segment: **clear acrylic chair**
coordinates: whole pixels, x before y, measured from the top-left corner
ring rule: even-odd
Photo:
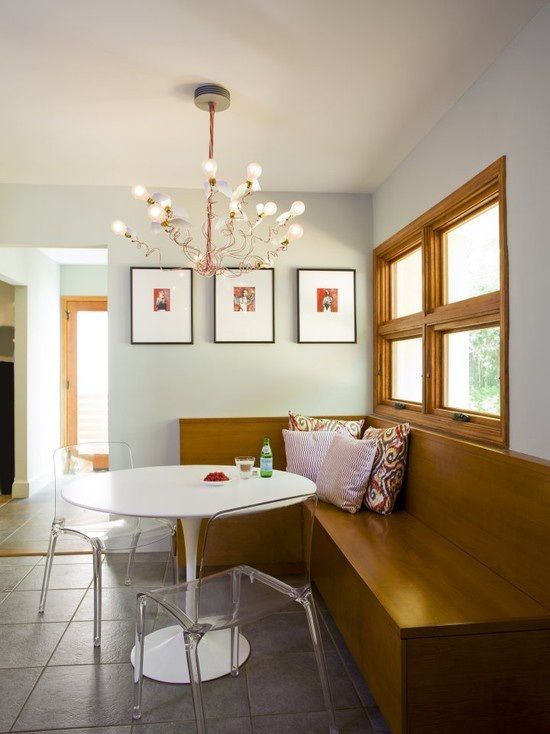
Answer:
[[[83,473],[134,468],[131,447],[123,442],[97,442],[70,445],[59,448],[54,453],[54,475],[55,495],[54,516],[52,524],[39,605],[39,613],[43,613],[45,609],[52,566],[58,538],[66,534],[79,537],[91,546],[93,558],[94,622],[93,643],[97,647],[101,642],[102,572],[102,554],[128,552],[125,585],[131,585],[136,549],[171,538],[171,553],[174,584],[179,580],[178,569],[175,525],[168,520],[114,515],[79,508],[65,501],[61,495],[65,486]]]
[[[239,628],[282,610],[296,602],[305,609],[326,708],[328,713],[330,734],[337,734],[326,663],[310,577],[311,542],[317,497],[313,494],[288,499],[284,501],[265,502],[216,514],[208,521],[204,538],[199,577],[195,580],[156,590],[140,592],[137,596],[135,658],[134,663],[134,719],[141,719],[142,705],[143,671],[145,651],[145,616],[147,604],[153,602],[157,611],[164,611],[182,627],[198,734],[206,734],[206,727],[199,660],[199,647],[204,635],[211,631],[229,629],[231,633],[230,666],[232,676],[239,675]],[[238,565],[220,571],[220,545],[234,554],[239,545],[239,532],[242,538],[242,516],[259,513],[275,512],[291,505],[300,533],[301,558],[287,570],[281,579],[246,565]]]

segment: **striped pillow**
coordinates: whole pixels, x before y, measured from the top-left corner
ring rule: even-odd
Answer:
[[[319,470],[332,441],[337,436],[336,432],[329,431],[311,432],[300,432],[283,429],[283,434],[287,463],[286,470],[308,478],[315,482]]]
[[[360,509],[367,487],[377,448],[377,440],[356,440],[339,434],[331,443],[317,477],[317,491],[319,498],[351,513],[355,513]]]

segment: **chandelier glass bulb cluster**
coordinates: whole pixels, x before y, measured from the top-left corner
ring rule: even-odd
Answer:
[[[195,89],[195,105],[209,113],[210,125],[208,157],[201,166],[205,177],[204,188],[206,196],[206,217],[202,227],[204,246],[194,245],[191,231],[193,227],[188,212],[174,208],[170,197],[160,192],[148,192],[144,186],[138,184],[132,188],[132,196],[146,203],[153,233],[164,233],[181,251],[198,274],[205,276],[220,274],[238,275],[245,271],[270,267],[278,256],[287,249],[291,242],[302,237],[304,228],[295,220],[306,210],[302,201],[294,201],[290,208],[277,216],[277,205],[271,201],[251,206],[251,196],[261,190],[259,180],[263,170],[257,162],[247,165],[246,179],[233,190],[226,181],[217,178],[217,164],[214,158],[214,113],[228,109],[230,101],[229,91],[220,86],[207,84]],[[145,256],[156,255],[161,259],[160,248],[151,247],[121,221],[117,220],[112,223],[112,231],[126,238],[144,251]]]

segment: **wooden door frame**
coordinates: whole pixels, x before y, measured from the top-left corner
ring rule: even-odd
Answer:
[[[69,360],[70,356],[68,347],[69,335],[69,330],[71,327],[70,314],[72,304],[86,302],[93,304],[101,303],[105,305],[105,310],[108,310],[108,300],[106,296],[80,296],[72,295],[70,296],[62,296],[60,313],[61,325],[61,362],[60,379],[61,429],[60,433],[61,445],[67,445],[69,438],[69,399],[68,401],[69,389],[76,389],[76,381],[72,375],[70,375],[71,369]],[[97,310],[91,308],[88,310]]]

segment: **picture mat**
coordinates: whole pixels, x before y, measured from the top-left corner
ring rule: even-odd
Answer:
[[[215,342],[274,342],[274,308],[273,293],[274,281],[273,270],[267,269],[245,273],[237,277],[218,275],[215,279]],[[255,287],[255,310],[242,312],[234,310],[234,287]]]
[[[132,343],[192,343],[192,335],[191,271],[183,269],[150,269],[132,268]],[[155,311],[153,307],[153,291],[160,288],[170,290],[170,311]]]
[[[345,342],[354,343],[356,339],[355,326],[355,272],[351,270],[347,271],[331,270],[298,270],[299,288],[299,342]],[[318,288],[329,289],[334,288],[338,289],[338,312],[317,312],[317,292]]]

